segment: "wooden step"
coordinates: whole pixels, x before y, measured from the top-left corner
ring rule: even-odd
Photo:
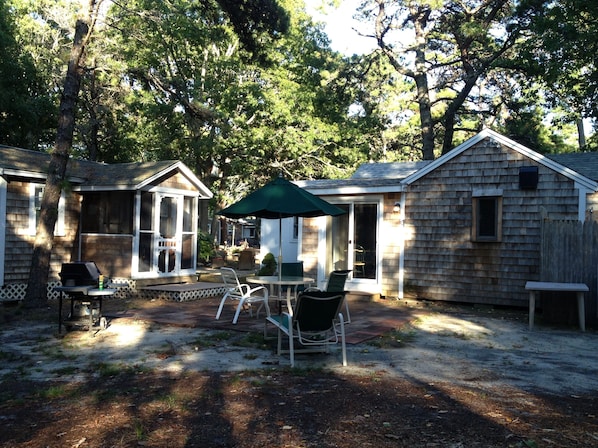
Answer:
[[[168,284],[144,286],[138,288],[138,293],[141,298],[151,300],[157,299],[181,302],[196,300],[211,297],[222,296],[226,290],[224,283],[201,282],[196,282],[194,283],[186,283]]]

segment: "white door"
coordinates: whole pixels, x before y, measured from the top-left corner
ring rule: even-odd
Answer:
[[[325,251],[324,276],[333,270],[346,269],[352,270],[348,280],[353,289],[375,292],[379,289],[380,277],[379,223],[381,219],[382,201],[378,198],[366,198],[357,200],[330,200],[328,201],[347,211],[344,215],[326,218],[325,241],[326,247]]]
[[[136,259],[136,275],[142,277],[173,276],[181,274],[182,269],[193,268],[195,257],[196,228],[193,223],[197,216],[193,211],[193,207],[196,203],[195,198],[179,195],[154,192],[141,192],[138,200],[139,234],[136,250],[138,255]],[[183,248],[191,254],[182,254]]]
[[[179,273],[181,268],[181,242],[182,222],[179,211],[183,207],[179,203],[182,197],[172,196],[156,194],[156,210],[158,210],[157,218],[158,222],[156,228],[159,231],[154,234],[155,239],[154,270],[160,274],[167,274],[171,275]]]

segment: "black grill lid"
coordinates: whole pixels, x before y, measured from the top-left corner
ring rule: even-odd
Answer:
[[[95,263],[91,261],[81,262],[63,263],[59,274],[63,286],[78,286],[97,285],[101,273]]]

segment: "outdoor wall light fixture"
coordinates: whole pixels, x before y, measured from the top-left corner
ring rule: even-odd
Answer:
[[[396,213],[400,213],[401,210],[401,206],[400,202],[395,202],[393,209],[393,212]]]

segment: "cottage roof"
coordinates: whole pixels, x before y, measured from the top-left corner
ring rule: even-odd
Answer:
[[[393,192],[402,191],[402,187],[398,179],[351,179],[337,179],[309,180],[295,181],[294,183],[300,187],[304,188],[314,194],[320,195],[345,194],[355,194],[385,192]]]
[[[360,166],[355,172],[352,177],[352,179],[397,179],[401,180],[405,178],[431,163],[431,161],[419,161],[417,162],[402,162],[380,163],[367,163]]]
[[[580,153],[552,154],[546,156],[549,158],[560,164],[565,166],[593,180],[598,181],[598,153],[594,152],[584,152]]]
[[[334,179],[302,181],[294,182],[299,186],[305,188],[311,192],[318,194],[351,194],[385,192],[396,192],[402,190],[401,181],[418,170],[424,167],[432,161],[421,161],[419,162],[367,163],[360,166],[349,179]]]
[[[352,194],[382,192],[401,192],[405,185],[409,185],[486,138],[490,138],[563,175],[573,180],[581,186],[591,191],[598,191],[598,153],[574,153],[551,155],[542,155],[504,136],[489,129],[485,129],[478,134],[434,161],[378,163],[368,163],[360,166],[350,179],[328,180],[296,181],[296,184],[316,194]]]
[[[177,171],[181,171],[199,191],[202,197],[209,197],[213,195],[194,174],[181,161],[164,161],[109,164],[70,158],[67,167],[67,176],[74,185],[74,189],[84,191],[99,190],[135,190],[140,189],[161,178],[166,177]],[[48,153],[0,145],[0,175],[8,175],[27,178],[40,179],[45,179],[50,158]]]

